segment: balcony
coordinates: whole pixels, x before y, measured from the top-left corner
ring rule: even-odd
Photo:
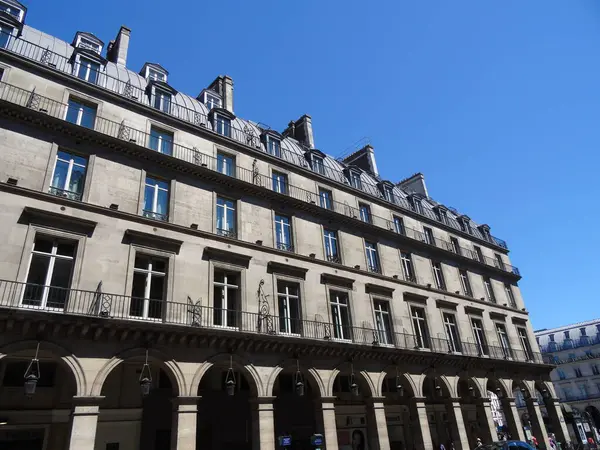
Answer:
[[[83,79],[76,76],[77,68],[70,59],[24,39],[5,34],[7,41],[6,46],[0,52],[7,51],[51,69],[76,78],[81,82],[88,83],[132,101],[148,107],[154,108],[154,100],[142,88],[133,86],[131,82],[112,77],[102,70],[97,71],[94,75]],[[216,122],[214,115],[210,117],[195,110],[177,103],[173,97],[169,103],[169,107],[159,111],[197,127],[210,131],[256,149],[262,149],[260,138],[253,129],[247,125],[242,129],[236,128],[232,123],[225,126]],[[358,185],[353,187],[368,195],[391,204],[405,211],[410,211],[423,217],[453,228],[457,232],[463,233],[503,249],[508,249],[506,241],[492,236],[487,237],[474,230],[471,234],[463,231],[457,221],[451,218],[441,221],[434,212],[426,208],[414,208],[403,198],[396,195],[386,198],[377,185],[362,182]],[[281,148],[276,152],[268,154],[348,186],[350,185],[344,173],[327,166],[319,165],[309,165],[307,161],[302,155]],[[514,267],[507,270],[519,276],[518,270]]]
[[[357,224],[382,229],[444,251],[450,252],[451,243],[438,238],[428,243],[423,233],[406,226],[402,228],[403,233],[398,233],[393,221],[385,218],[370,214],[370,224],[360,220],[360,210],[347,204],[332,200],[328,208],[321,207],[318,202],[319,194],[287,183],[285,193],[278,192],[270,176],[260,174],[256,168],[251,170],[236,166],[227,176],[262,189],[267,190],[286,198],[292,198],[303,203],[316,207],[325,212],[332,212],[350,219],[355,220]],[[67,105],[40,95],[6,83],[0,82],[0,99],[20,106],[38,111],[59,120],[64,120]],[[149,134],[120,123],[97,116],[93,130],[98,133],[155,151],[148,145],[151,141]],[[223,175],[222,164],[217,158],[200,152],[196,149],[172,143],[172,153],[164,157],[171,157]],[[506,264],[499,267],[497,261],[493,258],[484,257],[484,261],[480,260],[474,251],[463,249],[463,254],[467,256],[456,255],[457,257],[485,265],[515,276],[520,277],[519,271],[516,267]],[[159,220],[166,220],[166,214],[163,218],[151,216]]]
[[[553,353],[573,349],[581,348],[600,344],[600,332],[594,336],[584,336],[578,339],[570,339],[560,343],[554,342],[545,345],[540,347],[542,353]]]
[[[149,322],[201,329],[218,329],[233,333],[267,334],[279,336],[283,339],[333,340],[347,344],[374,347],[385,346],[403,350],[424,351],[443,354],[451,353],[471,357],[484,357],[493,359],[542,364],[541,355],[514,351],[508,354],[494,345],[480,349],[475,343],[461,342],[454,347],[446,338],[422,338],[410,334],[385,331],[385,339],[381,339],[382,331],[368,326],[356,327],[349,325],[338,325],[322,320],[308,320],[270,315],[268,311],[259,313],[234,310],[227,310],[200,305],[189,300],[185,303],[139,298],[103,292],[101,282],[95,291],[89,291],[0,280],[0,309],[39,311],[46,314],[95,317],[100,319],[135,322]],[[334,331],[343,329],[343,339],[336,339]]]

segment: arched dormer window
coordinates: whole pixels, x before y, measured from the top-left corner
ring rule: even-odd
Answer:
[[[215,91],[211,89],[205,89],[198,95],[197,99],[204,104],[209,111],[215,108],[222,108],[222,98],[220,94]]]
[[[422,198],[423,197],[418,194],[413,193],[413,194],[408,195],[407,200],[411,208],[411,209],[419,214],[423,215],[424,213],[422,202]]]
[[[489,225],[485,224],[481,225],[478,228],[484,239],[490,242],[492,242],[492,238],[490,233],[490,229]]]
[[[305,156],[308,161],[313,172],[326,176],[326,170],[324,162],[326,157],[324,153],[319,150],[315,149],[311,149],[305,152]]]
[[[469,234],[472,234],[471,221],[469,217],[465,215],[462,215],[456,218],[460,226],[461,230],[461,231],[465,232]]]
[[[26,9],[21,3],[13,0],[0,0],[0,48],[9,48],[13,40],[19,36],[22,30]]]
[[[222,108],[213,108],[209,113],[209,120],[213,126],[213,130],[219,134],[228,137],[232,138],[232,128],[231,124],[235,118],[234,114],[227,110]]]
[[[441,223],[448,224],[448,215],[447,213],[448,209],[442,205],[436,205],[433,209],[436,216],[437,220],[441,222]]]
[[[87,32],[77,32],[72,43],[74,50],[71,58],[71,62],[73,69],[73,75],[82,80],[94,84],[103,85],[105,80],[102,77],[107,60],[101,56],[101,54],[104,44],[101,40],[92,34]]]
[[[167,83],[168,72],[161,65],[154,63],[145,63],[139,74],[148,80],[147,89],[147,94],[149,98],[150,105],[155,108],[168,114],[173,114],[174,112],[173,98],[178,92]]]
[[[392,203],[396,202],[395,201],[395,196],[393,191],[394,185],[389,181],[381,181],[378,185],[379,188],[384,199]]]
[[[267,152],[271,155],[281,158],[282,156],[281,147],[281,143],[283,136],[279,133],[273,130],[269,129],[262,129],[261,140],[264,145]]]
[[[344,171],[350,185],[355,188],[361,190],[362,190],[361,172],[359,168],[353,167],[349,167]]]

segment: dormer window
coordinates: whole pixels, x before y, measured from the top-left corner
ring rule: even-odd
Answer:
[[[1,22],[0,23],[0,48],[7,48],[11,39],[14,39],[15,28]]]
[[[350,171],[349,174],[349,178],[351,186],[357,189],[361,189],[362,191],[362,184],[361,180],[360,173],[355,171]]]
[[[101,46],[88,39],[81,37],[79,42],[77,46],[81,48],[83,48],[91,50],[95,52],[96,53],[100,54],[101,48]]]
[[[153,103],[153,107],[167,113],[170,113],[171,107],[171,94],[158,88],[154,87]]]
[[[325,174],[324,158],[323,157],[319,155],[313,154],[311,158],[312,160],[312,167],[313,171],[322,175],[326,175]]]
[[[104,43],[91,33],[83,32],[77,32],[72,43],[74,50],[71,61],[73,68],[73,75],[84,81],[95,84],[100,84],[100,76],[103,66],[106,62],[104,58],[100,55]]]
[[[491,242],[492,241],[490,231],[490,227],[487,225],[482,225],[478,227],[484,239]]]
[[[436,206],[434,209],[435,214],[438,221],[445,224],[448,224],[448,219],[447,210],[444,208],[440,206]]]
[[[78,61],[75,66],[76,73],[75,73],[77,77],[85,81],[95,84],[97,84],[100,70],[100,64],[96,62],[82,56],[78,56]]]
[[[272,136],[268,135],[266,137],[267,148],[267,152],[272,155],[281,158],[281,144],[280,140],[277,139]]]
[[[216,92],[208,90],[204,90],[198,98],[206,107],[209,111],[215,108],[222,108],[222,100],[220,96]]]
[[[421,199],[413,195],[412,195],[407,198],[407,199],[412,210],[420,214],[423,214],[423,205],[422,207]]]
[[[386,182],[380,184],[380,188],[384,199],[390,202],[394,203],[394,197],[393,186],[390,184]]]
[[[77,32],[73,45],[76,48],[88,50],[100,56],[103,46],[103,42],[101,41],[91,33],[83,32]]]
[[[212,110],[209,114],[209,119],[212,123],[213,129],[217,133],[227,137],[232,137],[232,123],[236,116],[224,109],[217,108]]]
[[[164,68],[158,64],[154,63],[145,63],[141,71],[140,70],[140,74],[149,81],[161,82],[166,83],[167,81],[168,72]]]
[[[22,22],[23,20],[24,10],[18,7],[12,2],[8,2],[0,1],[0,11],[8,14],[15,18],[17,21]]]
[[[148,69],[148,73],[147,78],[150,80],[166,82],[166,74],[163,73],[157,70],[150,67]]]
[[[457,218],[457,220],[460,226],[461,230],[462,231],[472,235],[472,231],[470,222],[470,218],[464,215],[461,216]]]

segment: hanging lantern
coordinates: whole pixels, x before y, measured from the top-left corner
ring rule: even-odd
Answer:
[[[502,391],[500,387],[497,387],[495,390],[496,395],[499,399],[502,398]]]
[[[404,396],[404,388],[402,384],[400,375],[398,369],[398,367],[396,367],[396,378],[395,382],[396,386],[396,391],[398,392],[399,396]]]
[[[469,386],[468,389],[468,396],[470,397],[474,397],[475,395],[474,389],[473,386]]]
[[[24,375],[25,382],[24,383],[24,388],[26,396],[31,396],[35,394],[37,384],[40,378],[40,374],[38,354],[39,352],[40,343],[38,342],[37,344],[35,356],[30,362],[28,366]]]
[[[350,389],[353,396],[358,396],[359,394],[359,387],[355,380],[355,377],[353,369],[353,365],[351,362],[351,366],[350,385]]]
[[[304,394],[304,383],[302,379],[302,375],[300,371],[299,364],[299,360],[297,360],[297,369],[294,380],[295,382],[295,390],[297,395],[299,396],[303,396]]]
[[[440,397],[442,396],[442,388],[437,382],[437,378],[435,381],[435,391],[437,396]]]
[[[552,396],[551,395],[548,389],[544,388],[542,391],[542,394],[543,398],[548,399]]]
[[[527,399],[530,397],[529,394],[529,392],[523,387],[521,387],[520,390],[524,398]]]
[[[150,368],[148,362],[148,349],[146,349],[145,360],[144,364],[140,373],[139,379],[140,389],[142,397],[146,397],[149,395],[152,382],[152,377]]]
[[[235,389],[236,385],[235,374],[232,365],[232,357],[230,354],[230,363],[226,376],[225,382],[225,386],[226,392],[228,396],[234,396],[235,394]]]

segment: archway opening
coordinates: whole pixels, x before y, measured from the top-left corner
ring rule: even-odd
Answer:
[[[477,437],[486,436],[485,428],[487,425],[485,421],[486,417],[481,410],[481,392],[474,380],[467,376],[461,376],[458,382],[457,392],[460,399],[461,409],[463,416],[463,420],[470,447],[474,448],[477,444]]]
[[[197,427],[197,449],[211,449],[252,450],[253,436],[256,432],[253,427],[253,409],[257,409],[252,401],[256,399],[256,388],[252,383],[250,375],[246,373],[244,369],[231,368],[228,363],[219,363],[214,365],[203,375],[198,388],[198,394],[200,398],[198,402]]]
[[[492,417],[495,426],[498,433],[498,439],[503,439],[509,435],[507,420],[505,412],[503,408],[501,399],[506,397],[505,391],[496,380],[489,379],[486,386],[486,396],[489,398]]]
[[[101,394],[104,398],[101,404],[96,435],[95,448],[141,448],[151,450],[170,450],[173,432],[173,400],[178,394],[177,385],[171,371],[160,360],[148,359],[148,366],[144,369],[145,357],[135,357],[122,362],[112,369],[102,385]],[[139,379],[148,375],[151,380],[148,394],[144,396]]]
[[[423,384],[423,394],[426,400],[426,407],[433,447],[438,449],[442,443],[447,448],[452,448],[451,444],[453,440],[452,423],[446,407],[446,403],[450,397],[450,391],[445,381],[440,377],[430,374],[425,377]]]
[[[374,446],[368,444],[368,441],[376,438],[373,431],[374,420],[367,415],[366,399],[371,397],[370,389],[366,381],[361,374],[355,371],[355,366],[349,364],[342,367],[333,381],[332,390],[335,399],[335,407],[337,427],[338,446],[339,450],[364,450]]]
[[[0,428],[0,449],[40,450],[47,448],[68,448],[70,425],[69,419],[77,389],[76,379],[72,371],[62,359],[42,346],[37,356],[40,364],[32,363],[38,377],[34,394],[26,395],[24,384],[24,377],[36,353],[35,348],[24,350],[7,356],[0,361],[1,384],[0,389],[0,420],[4,423]]]
[[[317,410],[319,403],[320,392],[311,375],[307,372],[296,367],[288,367],[279,373],[273,387],[275,431],[277,437],[287,435],[292,436],[292,449],[308,450],[313,448],[310,442],[310,437],[317,432],[324,432],[319,425]]]
[[[415,397],[412,387],[404,375],[396,368],[392,368],[383,380],[382,385],[382,394],[384,398],[386,422],[388,429],[388,436],[390,444],[390,450],[416,450],[420,437],[415,435],[418,431],[418,421],[416,417],[411,417],[409,406],[410,399]]]

